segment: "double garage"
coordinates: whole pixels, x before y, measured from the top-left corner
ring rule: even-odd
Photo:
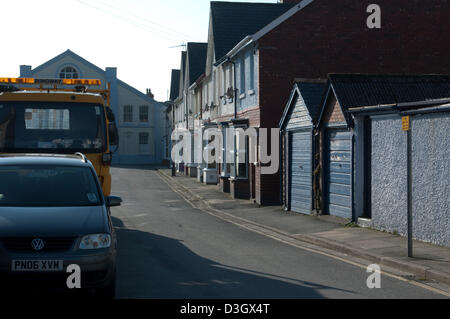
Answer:
[[[327,112],[323,113],[321,104],[325,89],[325,83],[296,83],[280,124],[283,139],[283,165],[284,169],[283,178],[283,202],[287,210],[305,214],[310,214],[318,212],[352,219],[352,132],[348,127],[343,116],[338,117],[339,121],[328,123],[332,117]],[[320,118],[323,118],[323,130],[319,129]],[[334,103],[331,108],[335,107]]]
[[[324,156],[323,162],[324,168],[323,182],[319,181],[320,176],[317,176],[317,170],[318,162],[314,160],[315,148],[315,142],[312,128],[304,130],[285,131],[287,144],[286,151],[287,167],[289,167],[285,180],[287,181],[287,191],[286,202],[289,210],[300,213],[309,214],[318,209],[323,205],[323,213],[348,218],[352,218],[352,132],[346,129],[327,129],[325,135],[323,152]],[[323,184],[323,192],[322,205],[314,200],[320,191],[319,183]]]

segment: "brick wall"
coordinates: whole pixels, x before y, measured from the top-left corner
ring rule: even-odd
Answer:
[[[323,119],[323,123],[345,123],[345,120],[344,115],[340,106],[334,95],[332,95],[332,96],[327,103],[326,108],[324,112]]]
[[[237,114],[237,119],[245,118],[249,120],[249,126],[255,127],[259,127],[260,125],[260,108],[258,107],[254,107],[242,111]],[[224,122],[229,120],[234,117],[234,113],[230,114],[228,114],[216,117],[213,118],[212,121],[217,122]]]
[[[365,9],[374,1],[346,0],[335,1],[317,0],[283,23],[259,40],[259,81],[260,125],[267,128],[276,127],[281,117],[295,78],[325,78],[330,73],[343,73],[408,74],[421,73],[450,74],[450,60],[448,56],[450,45],[448,40],[450,1],[434,0],[425,1],[413,0],[376,0],[381,7],[381,29],[369,29],[366,24],[369,14]],[[257,172],[257,197],[279,198],[280,186],[278,175],[270,177],[260,176]],[[338,120],[338,114],[334,114],[334,120]]]
[[[366,23],[367,18],[366,7],[374,1],[346,0],[334,1],[317,0],[286,21],[261,39],[259,44],[260,74],[261,126],[274,125],[279,121],[295,77],[318,78],[325,78],[328,73],[427,73],[450,74],[450,60],[448,56],[450,45],[448,40],[450,1],[434,0],[425,1],[413,0],[376,0],[381,7],[381,29],[368,29]]]
[[[248,179],[246,180],[230,180],[230,193],[233,198],[246,199],[250,199],[250,184]]]

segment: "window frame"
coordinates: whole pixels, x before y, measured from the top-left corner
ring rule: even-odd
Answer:
[[[58,73],[60,79],[79,79],[80,77],[79,72],[75,67],[71,66],[65,66],[61,68],[61,69]],[[67,77],[68,74],[71,74],[71,77]],[[75,73],[76,77],[73,76]],[[64,76],[61,75],[65,74],[64,75]]]
[[[246,65],[245,59],[246,59],[245,55],[243,55],[240,62],[240,95],[244,95],[246,92],[245,74],[246,70],[245,71]]]
[[[126,123],[132,123],[133,121],[133,106],[131,105],[124,105],[123,108],[123,122]],[[129,110],[129,112],[126,111]]]
[[[250,62],[249,60],[250,69],[249,72],[250,72],[250,76],[249,91],[255,90],[255,66],[254,55],[253,50],[250,50],[249,55]]]
[[[149,121],[149,106],[147,105],[140,105],[139,108],[139,122],[142,123],[148,123]]]
[[[149,141],[150,133],[148,132],[139,132],[139,145],[149,145]],[[147,142],[145,143],[141,142],[144,140]],[[144,137],[146,138],[143,138]]]

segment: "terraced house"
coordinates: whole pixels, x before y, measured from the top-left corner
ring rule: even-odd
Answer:
[[[304,0],[300,1],[285,1],[275,4],[245,3],[211,2],[207,56],[204,76],[197,85],[201,88],[202,98],[196,100],[201,106],[201,123],[223,130],[227,128],[277,128],[288,100],[293,83],[298,79],[316,82],[326,80],[329,73],[414,74],[449,73],[448,47],[444,32],[449,29],[449,21],[444,7],[449,5],[437,0],[428,1],[426,13],[423,9],[423,2],[402,0],[396,1],[381,0],[377,2],[382,13],[379,27],[370,23],[372,16],[368,9],[370,1],[345,0],[337,2],[322,0]],[[220,153],[225,160],[227,154],[232,153],[233,162],[216,165],[220,188],[231,193],[233,197],[251,199],[262,205],[278,204],[281,200],[280,172],[273,174],[262,174],[264,166],[260,152],[263,141],[259,138],[257,149],[258,155],[255,162],[248,161],[249,145],[247,138],[240,142],[239,137],[234,139],[231,149],[226,142]],[[277,156],[278,146],[268,142],[269,149]],[[428,30],[418,30],[421,24],[429,26]],[[244,164],[234,164],[243,160],[239,157],[244,156]]]

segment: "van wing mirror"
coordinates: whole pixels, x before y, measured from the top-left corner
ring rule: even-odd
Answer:
[[[119,135],[115,120],[115,116],[111,108],[110,107],[106,107],[106,113],[109,124],[108,125],[108,129],[109,141],[110,149],[114,154],[117,150],[119,145]]]
[[[106,199],[106,203],[108,207],[114,207],[121,206],[122,200],[120,197],[114,196],[108,196]]]

